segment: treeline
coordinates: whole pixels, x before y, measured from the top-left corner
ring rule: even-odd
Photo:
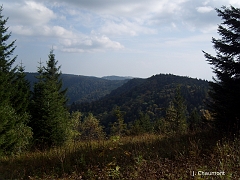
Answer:
[[[182,77],[169,74],[159,74],[146,79],[134,79],[130,80],[122,86],[113,91],[108,95],[95,102],[87,103],[74,104],[70,107],[72,111],[88,112],[92,112],[106,128],[106,132],[110,132],[110,127],[117,119],[115,113],[116,110],[120,110],[125,123],[129,124],[128,127],[138,123],[139,127],[144,122],[150,121],[152,125],[160,122],[167,114],[167,110],[170,106],[176,94],[177,88],[186,107],[185,114],[189,121],[192,113],[198,114],[196,116],[200,118],[206,110],[205,101],[207,99],[208,87],[208,82],[204,80],[193,79],[186,77]]]
[[[97,121],[98,126],[91,126],[94,128],[91,128],[92,134],[99,133],[94,131],[95,128],[98,129],[97,127],[101,127],[108,136],[120,137],[121,136],[134,136],[143,134],[148,133],[171,135],[178,134],[178,135],[190,132],[195,132],[209,129],[213,127],[212,118],[210,112],[203,108],[205,108],[203,100],[206,96],[207,92],[204,92],[202,95],[199,91],[199,96],[201,95],[205,97],[198,102],[200,105],[197,107],[191,105],[190,112],[188,110],[188,104],[186,100],[183,95],[182,86],[176,84],[170,92],[173,94],[166,99],[166,105],[164,108],[164,104],[152,104],[145,100],[143,99],[136,107],[140,107],[143,102],[145,106],[150,105],[144,109],[139,109],[135,112],[134,105],[136,104],[127,104],[130,106],[124,106],[126,105],[119,106],[116,104],[110,104],[106,105],[108,103],[99,101],[90,103],[88,104],[94,114],[89,114],[90,110],[88,108],[85,113],[82,109],[81,113],[78,112],[80,111],[76,111],[72,114],[78,114],[78,122],[84,122],[88,116],[90,116]],[[106,107],[105,108],[112,108],[110,110],[106,109],[101,113],[97,113],[100,107],[104,110],[104,104]],[[87,104],[79,104],[78,107],[87,108]],[[106,97],[102,99],[102,101],[108,99],[107,97],[112,97],[111,94]],[[94,103],[99,103],[100,105],[94,107]],[[125,97],[121,93],[123,100]],[[199,84],[203,83],[203,85],[205,81],[203,81]],[[96,136],[92,136],[93,140]],[[131,81],[128,82],[132,85]],[[176,75],[174,78],[178,78]],[[127,86],[127,82],[124,86]],[[143,84],[139,85],[143,87]],[[117,88],[116,91],[120,91]],[[137,95],[141,96],[141,93]],[[77,107],[75,103],[74,107]],[[83,130],[78,132],[84,132]],[[145,80],[142,81],[146,82]],[[164,95],[168,96],[167,94]]]

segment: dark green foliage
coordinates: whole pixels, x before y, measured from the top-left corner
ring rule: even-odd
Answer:
[[[7,32],[8,28],[5,27],[6,23],[8,19],[3,19],[2,10],[3,12],[3,8],[1,5],[0,10],[0,155],[3,154],[19,153],[26,147],[31,137],[31,129],[26,126],[29,116],[26,111],[28,105],[28,101],[27,97],[21,100],[22,94],[28,91],[28,87],[20,83],[21,81],[18,73],[15,72],[17,68],[11,68],[16,59],[16,56],[12,58],[13,52],[17,46],[14,45],[15,41],[12,41],[9,45],[7,42],[12,34]],[[22,69],[22,74],[24,73]]]
[[[13,106],[17,113],[21,115],[26,113],[27,112],[28,112],[30,96],[30,83],[25,79],[26,75],[24,71],[24,68],[21,62],[21,64],[18,68],[16,74],[16,79],[14,80],[15,90],[16,94],[13,96],[12,97]]]
[[[42,67],[41,62],[38,71],[39,75],[37,77],[39,81],[34,85],[34,90],[31,103],[31,114],[32,116],[30,124],[33,130],[33,134],[34,140],[36,145],[40,147],[49,147],[54,145],[58,146],[63,144],[67,140],[69,136],[68,134],[70,125],[67,108],[66,107],[66,101],[67,101],[65,96],[66,90],[62,90],[62,81],[60,78],[60,73],[59,71],[60,67],[57,67],[57,62],[55,59],[55,55],[53,54],[53,50],[51,50],[49,55],[49,59],[46,67]]]
[[[8,27],[5,27],[5,26],[7,22],[8,18],[4,19],[3,20],[4,16],[2,14],[3,8],[1,5],[0,10],[0,40],[1,45],[0,50],[0,64],[1,72],[14,72],[15,69],[11,69],[12,64],[15,62],[16,58],[16,56],[12,58],[11,59],[11,54],[12,56],[14,49],[15,51],[16,46],[14,45],[16,40],[11,42],[10,44],[7,44],[7,42],[11,35],[11,33],[7,33],[8,29]]]
[[[204,53],[207,60],[213,67],[212,69],[216,76],[213,83],[212,81],[210,84],[211,89],[209,94],[212,100],[208,104],[209,109],[211,112],[215,120],[217,128],[221,131],[224,131],[229,133],[233,133],[238,131],[240,127],[239,125],[240,115],[240,103],[239,105],[240,99],[240,27],[240,9],[232,7],[222,7],[222,9],[216,9],[218,16],[222,17],[223,23],[218,26],[218,32],[221,37],[220,39],[213,38],[212,42],[216,51],[216,56],[213,56],[205,52]]]
[[[126,124],[135,120],[139,120],[141,118],[141,114],[148,115],[151,122],[156,121],[165,116],[166,107],[168,107],[170,100],[171,102],[175,95],[175,89],[181,84],[181,93],[183,97],[186,102],[187,107],[187,111],[190,112],[196,107],[198,111],[205,108],[203,100],[207,98],[208,82],[203,80],[194,79],[186,77],[182,77],[168,74],[160,74],[151,77],[147,79],[132,79],[130,80],[122,86],[114,90],[108,95],[95,102],[89,103],[75,104],[71,106],[73,111],[79,110],[81,112],[92,112],[106,128],[110,122],[113,123],[117,121],[113,113],[115,107],[118,106],[120,111],[125,113],[123,118]]]
[[[43,116],[46,112],[46,108],[44,105],[44,84],[43,69],[41,61],[39,66],[38,69],[39,76],[37,76],[35,77],[39,80],[38,82],[34,84],[34,89],[30,104],[31,120],[29,123],[29,125],[33,130],[33,137],[36,145],[44,142],[44,136],[48,137],[50,136],[50,132],[47,134],[48,133],[44,132],[44,127],[45,129],[47,125],[46,125],[44,119],[43,121]],[[45,130],[46,132],[47,130],[47,129]]]
[[[154,126],[152,121],[151,123],[150,116],[147,114],[140,113],[139,115],[139,119],[137,119],[134,121],[129,123],[129,127],[130,131],[129,133],[132,135],[140,135],[146,133],[153,133],[154,131]]]
[[[7,22],[8,18],[7,19],[3,19],[4,17],[2,14],[3,8],[4,7],[0,6],[0,103],[10,103],[11,97],[14,92],[14,90],[12,87],[12,83],[15,77],[15,72],[16,68],[13,68],[12,70],[12,65],[15,61],[16,60],[16,56],[12,58],[11,57],[12,54],[16,47],[14,46],[15,41],[14,41],[9,44],[7,44],[7,42],[11,35],[11,33],[7,33],[8,29],[5,26]]]

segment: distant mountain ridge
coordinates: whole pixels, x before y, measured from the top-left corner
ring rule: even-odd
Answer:
[[[67,92],[68,104],[72,104],[74,102],[80,103],[85,102],[89,102],[100,99],[102,97],[103,97],[108,94],[113,90],[121,86],[129,80],[128,78],[124,77],[115,76],[110,80],[107,79],[90,76],[75,75],[69,74],[62,74],[61,77],[63,81],[63,89],[67,88],[68,90]],[[34,77],[38,75],[38,73],[32,73],[26,72],[26,79],[30,82],[32,90],[34,82],[37,82],[37,79]],[[114,77],[118,77],[116,78],[114,80]]]
[[[135,77],[127,76],[117,76],[113,75],[111,76],[104,76],[101,78],[108,80],[121,80],[132,79]]]

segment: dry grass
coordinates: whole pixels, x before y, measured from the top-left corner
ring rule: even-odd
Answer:
[[[156,135],[151,135],[147,134],[135,137],[126,137],[120,138],[116,136],[108,140],[103,141],[85,142],[72,143],[67,146],[60,148],[54,148],[44,152],[37,151],[28,153],[13,157],[1,157],[0,162],[0,179],[105,179],[135,179],[139,180],[144,179],[212,179],[235,179],[240,178],[240,142],[238,138],[232,141],[225,139],[220,141],[217,135],[209,132],[201,132],[203,133],[188,134],[180,136],[165,137]],[[199,171],[224,171],[226,176],[192,176],[193,171],[197,173]]]

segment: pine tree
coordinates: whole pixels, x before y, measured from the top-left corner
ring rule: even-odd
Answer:
[[[209,94],[211,99],[208,104],[209,109],[216,123],[216,127],[221,131],[229,133],[234,133],[238,131],[240,127],[239,125],[240,119],[240,103],[239,105],[240,99],[240,9],[232,6],[228,7],[223,6],[222,9],[216,9],[218,14],[223,20],[222,24],[218,26],[218,32],[221,37],[220,39],[213,38],[212,42],[216,51],[216,56],[213,56],[203,51],[205,56],[207,60],[213,67],[212,69],[216,76],[210,84],[211,88]]]
[[[186,132],[187,128],[186,118],[187,110],[184,99],[181,94],[180,89],[178,86],[175,92],[175,96],[171,102],[170,102],[169,106],[166,110],[166,116],[165,118],[169,125],[170,125],[170,129],[169,130],[174,132],[177,133],[182,133]]]
[[[31,136],[31,129],[26,126],[27,121],[29,117],[27,113],[25,113],[26,108],[22,108],[16,104],[15,97],[19,97],[18,85],[19,85],[17,80],[18,78],[16,74],[16,67],[12,69],[12,66],[15,61],[17,56],[12,57],[14,51],[16,47],[15,44],[15,40],[8,44],[7,43],[12,33],[7,33],[8,29],[5,26],[7,22],[8,18],[3,20],[4,16],[2,14],[3,8],[1,5],[0,10],[0,116],[0,154],[7,154],[21,152],[27,145]]]
[[[11,33],[7,33],[8,29],[5,26],[7,22],[8,18],[3,20],[4,16],[2,14],[3,8],[4,7],[0,6],[0,103],[4,104],[5,103],[10,103],[11,97],[14,91],[12,87],[12,83],[15,77],[15,72],[16,68],[12,68],[12,64],[16,61],[16,56],[12,58],[11,57],[16,47],[15,44],[14,46],[16,40],[11,42],[10,44],[6,44],[11,35]]]
[[[38,75],[35,77],[38,81],[34,84],[34,90],[33,90],[30,104],[30,108],[31,119],[29,123],[29,126],[33,129],[33,133],[34,145],[42,146],[43,147],[46,140],[47,139],[49,138],[50,134],[51,133],[46,133],[49,131],[45,122],[43,118],[44,114],[46,113],[46,109],[44,106],[44,84],[43,69],[41,60],[40,59],[38,70]]]
[[[41,147],[46,147],[57,146],[61,145],[68,139],[68,135],[70,124],[68,115],[69,115],[67,110],[66,105],[67,100],[65,94],[67,90],[62,90],[62,81],[60,78],[61,73],[59,71],[60,67],[57,67],[57,62],[55,59],[55,55],[51,49],[49,56],[46,67],[40,65],[38,71],[39,75],[37,77],[39,81],[34,85],[34,90],[32,100],[32,111],[31,109],[32,118],[30,124],[33,130],[34,136],[35,144]]]
[[[44,97],[45,102],[45,106],[47,106],[48,110],[46,120],[51,123],[47,124],[51,126],[51,144],[56,145],[62,145],[68,138],[68,134],[67,134],[69,127],[69,121],[68,112],[66,104],[67,102],[66,93],[67,89],[63,90],[62,89],[62,79],[60,79],[61,72],[59,72],[61,66],[57,67],[58,60],[57,62],[55,59],[55,55],[51,49],[49,56],[49,61],[47,62],[47,66],[43,69],[45,70],[43,74],[45,79],[45,94],[44,92],[45,98]]]

